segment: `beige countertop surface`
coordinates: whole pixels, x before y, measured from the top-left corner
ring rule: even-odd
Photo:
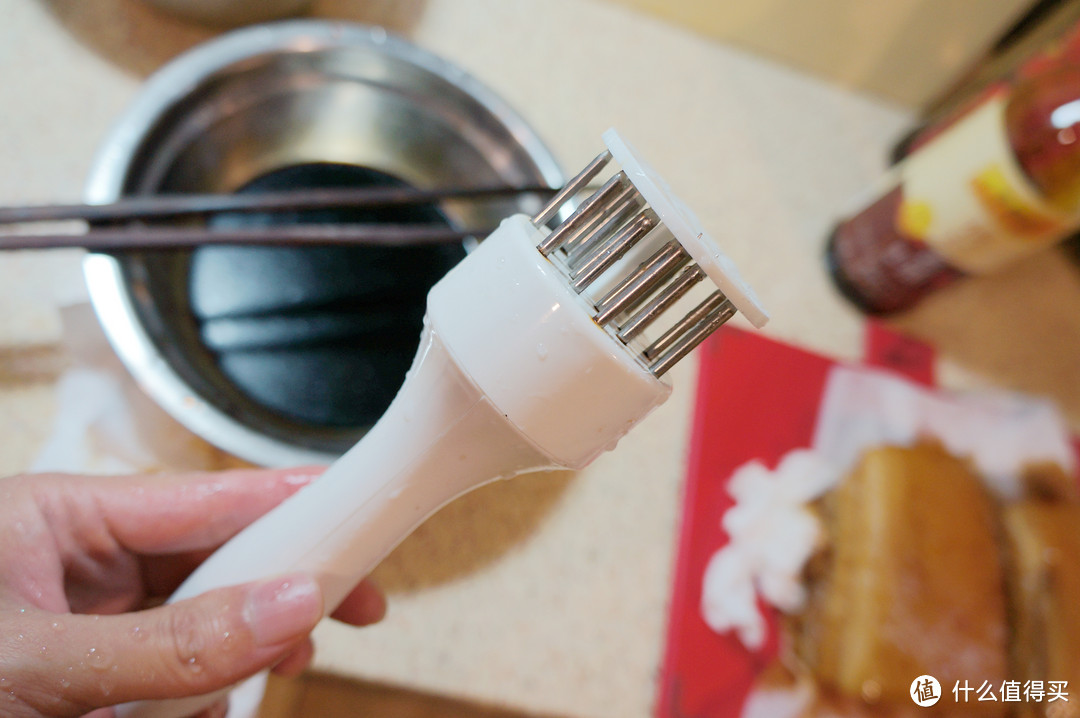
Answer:
[[[602,0],[444,0],[352,3],[316,2],[316,12],[384,24],[470,71],[527,117],[571,174],[598,152],[601,132],[614,124],[648,157],[734,258],[773,315],[767,334],[839,357],[859,356],[863,320],[832,291],[821,261],[822,240],[833,220],[883,169],[888,148],[912,119],[907,110],[854,94]],[[378,627],[360,630],[325,623],[317,630],[317,666],[334,672],[556,715],[590,718],[631,718],[652,713],[662,650],[695,369],[692,360],[674,370],[675,395],[617,448],[581,472],[532,475],[486,487],[448,506],[409,538],[375,573],[392,598],[389,617]],[[0,204],[77,200],[98,143],[150,70],[211,33],[151,11],[136,0],[5,0],[0,3]],[[1053,396],[1080,427],[1080,381],[1075,366],[1080,343],[1080,285],[1075,267],[1059,252],[1049,252],[1016,265],[1001,276],[969,281],[932,299],[896,323],[939,345],[943,382],[960,387],[993,384]],[[56,418],[56,383],[69,345],[59,307],[85,300],[77,250],[0,255],[0,473],[13,474],[29,467]],[[181,458],[163,464],[217,466],[230,461],[187,436]]]

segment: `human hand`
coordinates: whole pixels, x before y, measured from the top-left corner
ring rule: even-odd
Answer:
[[[208,693],[231,685],[267,667],[287,676],[301,672],[314,652],[308,635],[323,614],[322,593],[312,578],[301,573],[215,590],[185,601],[148,608],[169,595],[190,572],[218,546],[317,476],[319,469],[288,470],[250,470],[171,476],[94,477],[41,475],[0,479],[0,715],[13,717],[76,716],[92,711],[93,718],[113,716],[110,706],[129,701],[175,698]],[[355,626],[377,622],[385,612],[385,598],[365,580],[332,615]]]

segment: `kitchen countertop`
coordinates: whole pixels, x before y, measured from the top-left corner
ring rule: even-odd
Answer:
[[[719,239],[773,315],[767,334],[845,359],[859,357],[863,319],[832,290],[821,261],[822,239],[840,212],[881,173],[889,146],[911,122],[910,111],[838,88],[601,0],[443,0],[353,3],[341,0],[315,3],[317,13],[381,23],[469,70],[522,112],[571,174],[597,154],[601,132],[613,124],[636,144]],[[325,623],[317,631],[317,667],[334,672],[540,712],[586,718],[647,716],[653,705],[661,655],[695,367],[691,360],[675,368],[673,397],[618,447],[582,472],[531,475],[483,488],[447,507],[411,536],[375,573],[390,595],[392,609],[384,624],[363,631]],[[149,71],[210,32],[173,20],[132,0],[88,2],[30,0],[0,4],[0,125],[4,163],[0,178],[0,204],[77,200],[98,143]],[[994,384],[1056,397],[1074,427],[1080,427],[1080,383],[1073,362],[1080,349],[1080,286],[1076,268],[1061,252],[1048,252],[1018,264],[999,277],[970,280],[935,297],[895,323],[939,346],[942,381],[959,388]],[[85,301],[77,250],[0,255],[0,474],[26,471],[51,430],[57,403],[55,385],[69,348],[60,307]],[[231,463],[206,447],[196,450],[199,465],[214,467]]]

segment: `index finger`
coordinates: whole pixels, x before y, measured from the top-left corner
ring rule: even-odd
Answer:
[[[146,554],[174,553],[214,548],[230,538],[257,518],[318,477],[325,468],[308,466],[289,469],[245,469],[217,472],[107,477],[56,477],[57,489],[66,494],[68,499],[94,507],[112,538],[129,551]]]

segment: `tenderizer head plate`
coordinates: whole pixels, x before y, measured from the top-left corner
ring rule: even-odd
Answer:
[[[656,214],[698,265],[756,329],[763,327],[769,317],[753,290],[742,278],[737,268],[730,258],[722,252],[717,244],[701,225],[696,215],[673,193],[665,180],[612,128],[606,131],[602,137],[614,160],[620,164],[624,172]]]
[[[751,288],[742,280],[736,267],[701,226],[696,216],[676,197],[664,180],[612,129],[603,135],[607,148],[557,194],[532,221],[542,231],[560,209],[596,179],[613,158],[622,168],[579,204],[572,214],[548,233],[536,248],[564,272],[570,287],[593,304],[595,321],[635,353],[643,364],[659,377],[738,311],[759,328],[769,319]],[[645,341],[643,332],[663,317],[680,317],[657,338]],[[711,293],[690,309],[686,306],[696,292],[695,286],[707,278]]]

